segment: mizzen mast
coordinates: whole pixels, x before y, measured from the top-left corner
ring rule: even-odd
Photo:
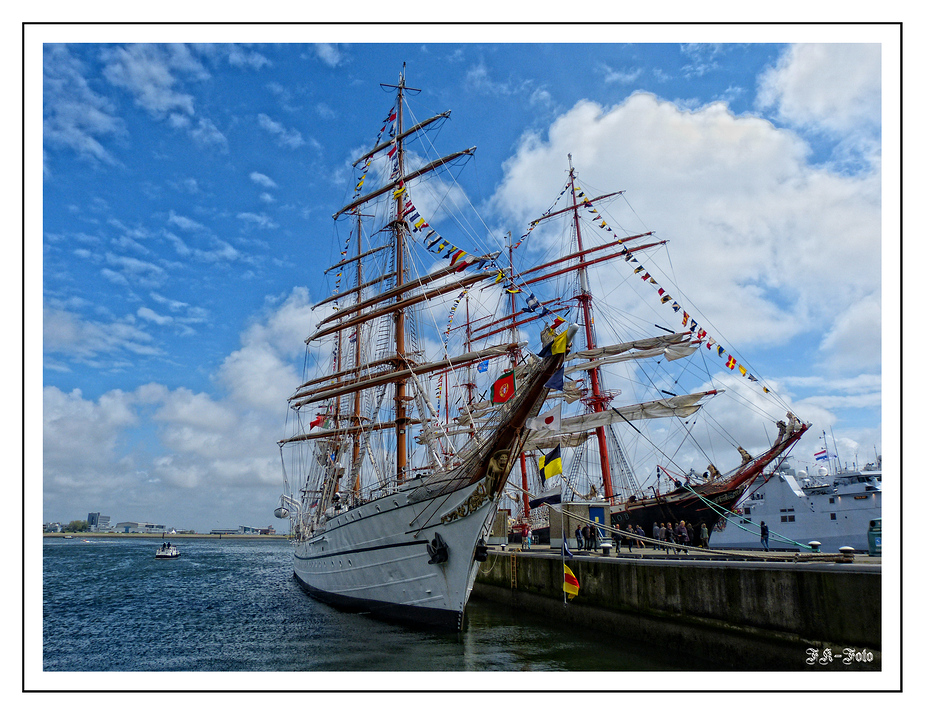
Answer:
[[[593,350],[596,346],[592,308],[592,296],[589,289],[587,276],[588,254],[584,249],[578,211],[584,201],[579,203],[575,180],[575,173],[570,153],[568,186],[572,204],[563,209],[542,217],[534,223],[571,211],[577,243],[577,251],[571,256],[577,260],[577,265],[571,269],[577,271],[579,283],[579,293],[576,297],[583,318],[587,350]],[[603,426],[598,426],[595,430],[599,454],[605,498],[611,502],[614,496],[606,433]],[[588,371],[591,385],[590,395],[586,396],[585,401],[594,412],[599,413],[607,410],[612,396],[604,392],[601,385],[599,369],[593,368]],[[617,192],[599,197],[595,200],[615,195],[622,192]],[[641,238],[650,234],[640,234],[632,238]]]

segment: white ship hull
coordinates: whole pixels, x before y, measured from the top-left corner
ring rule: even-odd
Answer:
[[[341,513],[328,521],[323,532],[295,544],[294,574],[303,587],[318,599],[346,609],[364,611],[389,618],[459,630],[479,564],[475,559],[475,550],[480,538],[486,536],[498,504],[498,496],[489,497],[489,477],[449,494],[422,501],[414,501],[414,487],[375,500]],[[428,544],[433,547],[438,534],[447,545],[447,560],[442,563],[429,563],[432,559]]]
[[[714,528],[710,538],[710,546],[718,548],[751,549],[761,548],[759,531],[762,520],[767,524],[771,532],[769,543],[771,549],[793,549],[804,548],[812,541],[820,542],[822,552],[837,552],[842,546],[849,546],[857,551],[869,551],[868,532],[871,520],[880,518],[882,495],[879,482],[880,473],[860,473],[861,481],[848,484],[844,476],[836,474],[831,487],[812,487],[801,483],[793,474],[776,473],[765,483],[754,487],[750,496],[739,504],[739,515],[727,517],[724,529]]]

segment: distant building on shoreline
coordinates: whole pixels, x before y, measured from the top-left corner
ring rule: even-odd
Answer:
[[[168,531],[165,525],[148,522],[139,522],[127,521],[117,523],[115,527],[114,531],[118,533],[162,533]]]
[[[239,526],[239,533],[244,534],[275,535],[275,530],[272,525],[265,528],[244,526]]]
[[[102,515],[98,512],[93,513],[89,513],[87,519],[89,530],[92,532],[107,532],[112,530],[110,522],[110,516]]]
[[[228,529],[212,529],[209,533],[212,535],[245,535],[249,534],[270,535],[276,535],[275,529],[271,526],[265,528],[245,526],[241,525],[236,529],[226,528]]]

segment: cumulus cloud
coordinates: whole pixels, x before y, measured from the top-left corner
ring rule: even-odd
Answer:
[[[47,518],[60,518],[75,511],[115,510],[130,511],[133,504],[148,504],[147,510],[161,508],[180,526],[201,524],[213,497],[232,489],[254,507],[240,518],[261,523],[268,522],[281,483],[276,442],[282,436],[285,400],[299,382],[295,358],[304,348],[302,341],[311,321],[308,291],[302,287],[272,307],[241,334],[241,347],[226,357],[216,375],[217,395],[150,383],[129,392],[115,390],[89,400],[78,389],[68,394],[52,386],[44,389],[44,456],[45,510]],[[158,302],[177,311],[184,310],[184,304],[158,296]],[[119,518],[165,518],[159,513],[121,514]],[[153,320],[155,312],[142,309],[138,315]],[[192,488],[205,485],[211,488],[201,492]]]
[[[312,320],[308,292],[304,289],[297,289],[263,321],[251,325],[241,336],[242,347],[225,358],[217,377],[238,403],[248,407],[276,411],[298,384],[299,376],[293,367],[295,355],[304,349],[304,338],[310,327],[318,319]]]
[[[43,391],[43,481],[46,500],[63,504],[77,492],[87,499],[100,499],[109,491],[120,487],[125,473],[131,473],[134,468],[133,460],[121,452],[119,446],[125,431],[138,423],[138,418],[132,407],[132,397],[118,390],[108,393],[95,402],[84,398],[80,390],[65,393],[56,387],[45,387]]]
[[[662,285],[671,286],[731,341],[742,346],[782,342],[831,323],[836,315],[848,311],[859,296],[879,290],[879,174],[847,176],[809,165],[807,145],[796,136],[759,118],[734,115],[722,102],[688,111],[648,94],[638,93],[611,109],[583,100],[553,123],[546,135],[526,134],[514,156],[505,164],[505,176],[494,197],[495,207],[523,226],[541,214],[562,188],[559,183],[569,154],[573,156],[581,186],[599,193],[626,188],[625,199],[601,208],[608,223],[627,232],[656,229],[656,237],[670,240],[670,262],[663,252],[646,257],[646,267]],[[616,279],[613,273],[601,277],[605,287]],[[532,247],[542,249],[542,237]]]
[[[879,293],[866,296],[855,302],[837,315],[823,338],[820,346],[825,363],[836,371],[853,371],[880,368],[882,357],[882,307]]]
[[[881,53],[879,44],[794,44],[785,51],[776,65],[759,78],[758,102],[760,106],[775,108],[782,120],[801,126],[818,126],[834,132],[844,133],[858,126],[879,126],[881,94]]]

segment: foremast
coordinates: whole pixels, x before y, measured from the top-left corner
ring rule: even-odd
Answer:
[[[399,485],[405,481],[407,468],[407,445],[406,432],[408,420],[406,405],[407,378],[397,380],[394,385],[396,454],[396,480]],[[395,193],[395,212],[396,220],[391,224],[394,235],[395,265],[395,287],[397,293],[401,294],[405,281],[404,253],[405,249],[405,231],[400,218],[404,214],[405,192],[398,189]],[[396,126],[396,147],[399,184],[403,189],[404,173],[404,108],[405,76],[403,68],[398,85],[384,85],[397,89],[396,109],[397,113]],[[405,337],[406,313],[404,308],[399,307],[394,314],[394,330],[395,350],[394,367],[396,371],[407,369]]]
[[[303,382],[289,399],[290,407],[297,410],[325,403],[324,420],[315,419],[298,433],[280,441],[280,445],[313,441],[327,451],[324,459],[318,458],[325,472],[322,489],[316,490],[322,511],[337,490],[344,470],[339,465],[340,454],[351,461],[349,488],[356,501],[361,493],[361,465],[368,450],[361,441],[374,431],[391,430],[394,436],[393,455],[388,482],[399,486],[409,480],[411,467],[409,452],[410,428],[425,420],[412,417],[410,403],[417,401],[419,411],[425,399],[409,383],[434,371],[466,367],[486,358],[506,353],[517,347],[510,344],[486,350],[473,351],[434,362],[419,362],[414,338],[409,342],[409,324],[415,305],[475,284],[495,275],[492,271],[469,272],[459,276],[453,266],[410,279],[408,258],[410,230],[404,216],[412,206],[407,198],[406,183],[474,152],[475,146],[441,157],[418,169],[408,170],[405,141],[449,114],[445,112],[406,129],[406,94],[421,91],[406,85],[404,68],[397,84],[381,84],[383,88],[396,91],[391,137],[362,156],[356,163],[366,160],[368,168],[373,157],[387,152],[391,174],[382,186],[359,197],[362,179],[352,200],[334,214],[333,219],[346,215],[356,222],[356,253],[327,269],[343,271],[356,263],[356,286],[320,301],[315,307],[337,300],[334,312],[321,319],[305,342],[309,344],[329,336],[335,341],[331,373]],[[362,237],[363,207],[388,198],[388,221],[381,234],[391,236],[386,245],[365,248]],[[363,417],[370,404],[363,399],[364,390],[392,388],[392,418],[383,420]],[[364,329],[380,319],[390,321],[391,349],[383,352],[382,343],[369,340],[371,349],[378,343],[378,356],[372,360],[364,358],[364,340],[375,337]],[[389,269],[368,280],[363,271],[363,262],[390,248]],[[346,362],[345,346],[353,351],[353,360]],[[347,303],[339,302],[350,292],[356,299]],[[352,449],[346,451],[344,441],[352,441]],[[369,290],[378,285],[378,292],[371,296]]]

